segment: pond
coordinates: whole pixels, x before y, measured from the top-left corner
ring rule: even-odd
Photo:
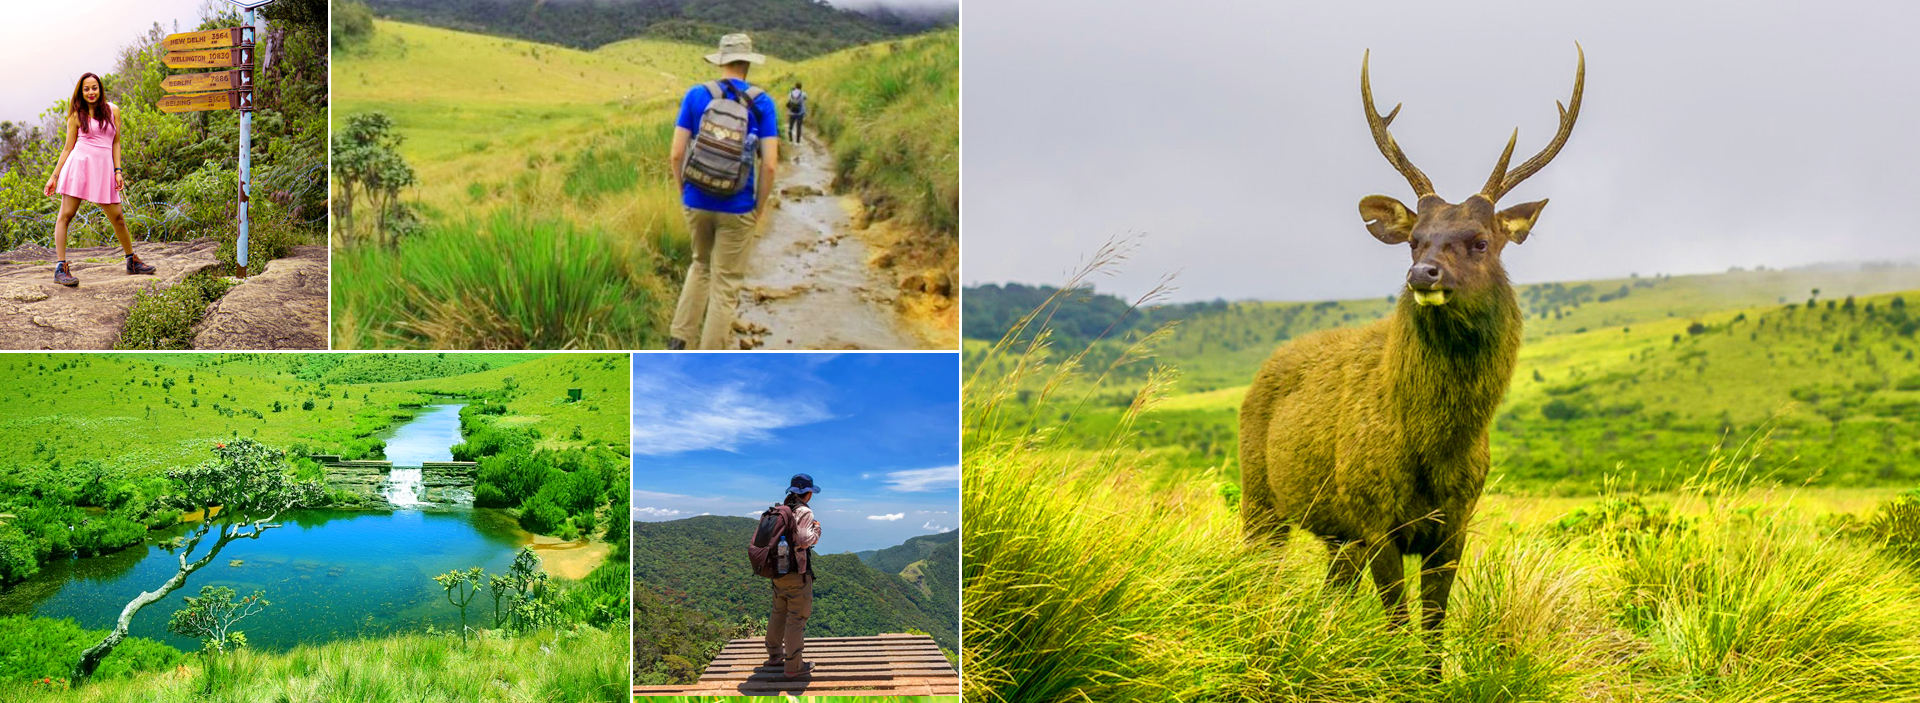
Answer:
[[[261,589],[272,606],[240,623],[252,646],[279,650],[299,643],[436,628],[458,629],[460,616],[431,576],[480,565],[490,574],[504,574],[519,547],[532,539],[505,510],[426,511],[403,509],[390,512],[302,510],[281,517],[282,528],[268,530],[261,538],[236,540],[169,597],[142,610],[133,622],[132,635],[160,639],[189,652],[199,649],[198,642],[166,632],[168,617],[203,586],[227,586],[242,596]],[[110,629],[124,605],[143,591],[157,587],[177,571],[178,557],[155,545],[145,545],[94,558],[61,560],[46,565],[38,575],[0,594],[0,613],[73,619],[86,628]],[[405,451],[394,462],[447,460],[447,442],[458,443],[458,406],[439,406],[399,428],[387,446]],[[491,625],[491,599],[483,593],[468,606],[468,623],[475,626]],[[185,525],[150,533],[157,543],[185,531]]]

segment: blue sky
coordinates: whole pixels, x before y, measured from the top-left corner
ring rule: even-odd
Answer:
[[[633,519],[644,521],[678,520],[703,514],[750,516],[780,500],[793,473],[809,473],[822,490],[811,502],[823,526],[821,554],[895,546],[911,537],[957,529],[959,508],[958,359],[955,354],[807,353],[803,354],[634,354],[632,365]]]

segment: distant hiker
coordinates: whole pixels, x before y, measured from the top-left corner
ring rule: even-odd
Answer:
[[[68,228],[82,201],[95,203],[105,212],[125,253],[127,274],[153,274],[156,268],[143,262],[134,254],[131,238],[120,204],[120,192],[124,186],[120,164],[120,113],[118,107],[106,101],[99,77],[89,71],[81,76],[70,100],[65,121],[65,142],[60,156],[42,192],[48,196],[60,195],[61,203],[54,230],[56,255],[54,279],[60,285],[76,286],[80,283],[70,272],[66,258]]]
[[[744,279],[746,253],[754,228],[770,199],[778,160],[778,110],[771,96],[746,81],[751,65],[764,62],[765,56],[754,52],[747,34],[729,34],[720,39],[718,52],[706,56],[706,61],[722,67],[722,79],[694,86],[683,99],[670,152],[670,169],[681,190],[694,256],[670,328],[669,350],[727,348]]]
[[[812,547],[819,541],[821,527],[808,505],[811,495],[820,491],[808,474],[797,474],[792,477],[783,502],[764,511],[748,550],[756,575],[771,578],[773,602],[765,643],[769,657],[764,666],[782,666],[784,676],[789,679],[805,676],[812,671],[814,663],[802,660],[805,625],[811,613],[813,574],[811,566]]]
[[[796,81],[793,88],[787,96],[786,109],[791,127],[789,140],[796,144],[801,143],[802,125],[806,113],[807,101],[807,95],[802,89],[801,83]]]

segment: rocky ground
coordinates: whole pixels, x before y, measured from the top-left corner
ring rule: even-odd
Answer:
[[[123,256],[117,246],[68,249],[70,271],[82,282],[72,289],[54,283],[52,275],[53,250],[32,244],[0,254],[0,349],[110,350],[118,340],[136,296],[143,291],[173,286],[195,273],[219,269],[217,239],[203,238],[184,242],[138,242],[134,248],[143,260],[157,268],[156,275],[130,275],[125,272]],[[213,304],[195,332],[194,348],[217,350],[290,349],[326,349],[327,260],[324,246],[302,246],[288,257],[270,262],[266,272],[234,288]]]

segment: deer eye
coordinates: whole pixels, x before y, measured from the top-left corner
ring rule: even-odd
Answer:
[[[1483,252],[1487,250],[1489,245],[1487,239],[1481,238],[1483,239],[1477,239],[1473,242],[1472,247],[1473,251],[1478,252]]]

